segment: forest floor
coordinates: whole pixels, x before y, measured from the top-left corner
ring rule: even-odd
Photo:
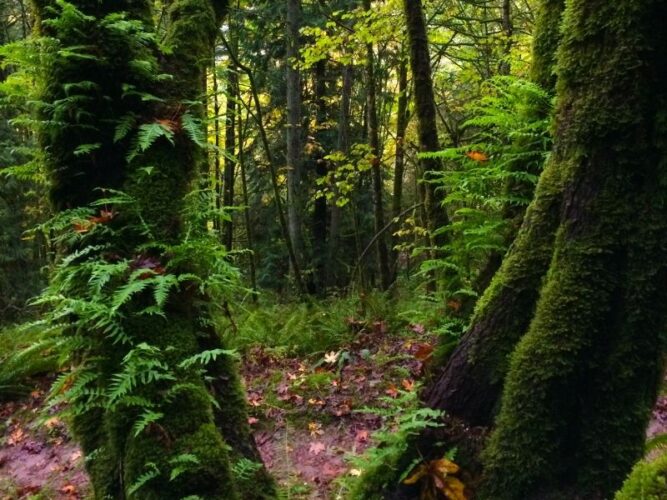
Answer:
[[[418,325],[413,325],[400,335],[387,335],[385,322],[374,322],[370,326],[360,327],[353,340],[334,351],[303,357],[284,356],[270,349],[253,347],[245,355],[242,370],[246,383],[250,414],[249,421],[265,463],[278,482],[284,497],[292,499],[323,499],[339,497],[341,486],[337,479],[360,473],[348,460],[373,444],[373,432],[384,423],[372,408],[387,408],[403,394],[416,390],[436,338]],[[82,454],[70,437],[64,424],[57,416],[44,415],[44,401],[50,378],[37,379],[31,393],[19,400],[0,403],[0,500],[29,499],[70,500],[87,498],[88,480],[84,470]]]
[[[250,424],[265,464],[278,482],[282,498],[297,500],[345,498],[346,481],[361,473],[358,457],[369,447],[377,443],[373,432],[391,425],[391,420],[382,417],[405,410],[408,401],[414,400],[435,345],[438,337],[422,324],[367,320],[358,322],[350,317],[343,326],[347,332],[334,349],[305,354],[280,346],[267,347],[262,341],[241,347],[243,361],[241,368],[246,385]],[[59,417],[45,412],[45,398],[54,375],[32,378],[28,389],[22,397],[0,402],[0,500],[73,500],[91,498],[82,455]],[[667,394],[663,394],[656,405],[647,433],[648,438],[667,434]],[[311,334],[297,325],[291,325],[303,335],[293,344],[303,346]],[[271,324],[268,330],[277,331],[278,324]]]

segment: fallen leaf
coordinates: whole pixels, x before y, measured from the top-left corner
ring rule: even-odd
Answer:
[[[314,455],[318,455],[322,452],[326,450],[326,446],[324,443],[320,442],[311,442],[309,448],[309,453],[313,454]]]
[[[369,438],[369,434],[368,430],[361,430],[356,433],[355,440],[359,443],[367,443]]]
[[[490,159],[489,158],[485,153],[478,151],[471,151],[466,153],[467,157],[474,161],[481,162],[486,162]]]
[[[392,383],[393,384],[390,384],[389,388],[385,390],[385,394],[386,394],[393,398],[397,398],[399,394],[399,391],[397,387]]]
[[[325,433],[322,429],[322,424],[320,423],[314,422],[310,422],[308,425],[309,433],[310,431],[311,436],[315,436],[322,435]]]
[[[431,358],[434,351],[434,347],[428,344],[420,344],[415,352],[414,357],[418,360],[423,362]]]
[[[338,352],[332,351],[330,352],[325,354],[324,359],[325,363],[330,364],[335,364],[337,361],[341,353],[340,351]]]
[[[72,495],[76,493],[77,491],[77,487],[72,484],[67,484],[61,488],[60,492],[67,495]]]
[[[78,221],[73,223],[73,227],[75,232],[79,234],[84,234],[88,232],[89,232],[93,225],[94,224],[90,221],[87,220],[83,221]]]
[[[351,414],[351,409],[349,405],[350,404],[343,403],[338,406],[334,412],[334,414],[338,417],[340,417]]]
[[[25,432],[20,427],[13,430],[7,440],[7,444],[10,446],[14,446],[22,442],[26,438]]]
[[[47,429],[51,430],[61,425],[63,423],[62,422],[59,418],[55,417],[50,417],[52,418],[47,419],[44,424]]]
[[[406,391],[411,392],[414,388],[415,383],[413,380],[407,379],[403,379],[405,380],[402,380],[401,384]]]

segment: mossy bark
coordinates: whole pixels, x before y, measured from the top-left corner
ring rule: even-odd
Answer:
[[[560,170],[566,183],[553,256],[531,325],[511,356],[497,427],[484,454],[485,478],[482,497],[496,500],[543,498],[609,498],[642,452],[645,428],[656,396],[662,365],[662,336],[667,318],[665,280],[667,276],[667,208],[664,202],[666,109],[667,97],[665,90],[667,37],[661,28],[667,20],[667,4],[652,0],[630,0],[615,2],[570,0],[566,7],[563,38],[558,55],[558,98],[555,148],[551,163]]]
[[[132,195],[140,203],[143,216],[156,240],[170,245],[181,240],[184,200],[205,158],[204,151],[177,125],[186,110],[200,118],[204,117],[201,93],[201,85],[226,6],[226,1],[200,0],[175,0],[169,3],[167,29],[162,46],[146,41],[139,43],[126,33],[104,28],[104,16],[123,13],[128,20],[140,20],[148,33],[154,31],[150,0],[130,0],[107,2],[81,0],[70,2],[74,9],[55,7],[55,3],[41,0],[35,4],[43,33],[57,40],[62,47],[86,46],[95,53],[96,58],[62,58],[50,68],[43,100],[50,105],[68,97],[68,84],[84,81],[93,82],[70,109],[58,116],[49,115],[49,106],[43,117],[58,122],[58,127],[44,126],[39,136],[52,182],[52,201],[57,209],[84,206],[100,195],[94,188],[118,188]],[[275,497],[274,485],[262,465],[248,427],[244,394],[234,360],[219,358],[202,373],[197,367],[177,369],[178,397],[164,397],[173,386],[148,385],[140,396],[155,403],[163,418],[137,433],[133,430],[138,414],[133,407],[96,408],[75,417],[72,426],[86,456],[96,498],[178,499],[194,495],[206,499],[262,499]],[[168,301],[164,311],[166,318],[128,315],[123,326],[135,345],[145,343],[159,350],[169,366],[178,367],[182,361],[202,351],[222,348],[222,341],[210,325],[207,298],[183,285]],[[138,159],[126,162],[130,140],[113,140],[117,122],[131,112],[139,125],[160,122],[174,124],[174,144],[161,137]],[[131,346],[115,344],[100,334],[97,352],[93,353],[102,382],[117,373]],[[241,459],[258,463],[251,475],[240,479],[233,471],[234,464]],[[129,232],[125,246],[136,249],[151,243],[144,234]],[[127,95],[128,85],[161,98],[156,103]],[[196,459],[175,478],[173,460],[186,455]],[[131,487],[149,470],[160,471],[135,493]],[[74,153],[80,144],[97,144],[98,148],[88,155]],[[156,83],[155,74],[169,73],[170,79]],[[143,308],[142,295],[138,295],[132,307]],[[144,168],[153,166],[153,173],[147,178]],[[67,23],[56,22],[64,16],[73,17]],[[143,70],[137,69],[142,62],[149,65]]]
[[[542,283],[552,257],[554,240],[559,221],[564,185],[564,171],[557,163],[548,162],[540,177],[533,200],[527,210],[518,234],[493,279],[477,305],[469,328],[439,377],[431,387],[425,398],[430,407],[442,409],[472,425],[490,425],[496,411],[508,365],[508,357],[527,330],[531,321]],[[534,43],[533,76],[542,84],[555,82],[536,76],[541,74],[552,75],[554,71],[555,52],[560,36],[559,28],[564,4],[564,0],[544,0],[540,7]]]

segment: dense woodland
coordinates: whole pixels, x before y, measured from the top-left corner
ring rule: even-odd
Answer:
[[[667,401],[663,367],[667,312],[667,1],[653,0],[0,0],[0,499],[186,499],[667,500]]]

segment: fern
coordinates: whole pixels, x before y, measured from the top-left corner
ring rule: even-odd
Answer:
[[[169,463],[172,467],[169,480],[173,481],[181,475],[186,472],[193,470],[194,467],[200,464],[199,459],[195,455],[191,454],[180,454],[170,459]]]
[[[127,157],[127,161],[130,162],[139,154],[148,150],[158,139],[163,138],[167,140],[173,145],[174,143],[174,131],[169,127],[161,123],[155,122],[153,123],[143,124],[139,126],[137,136],[132,147],[129,151]]]
[[[218,349],[204,351],[183,360],[178,366],[185,369],[197,364],[206,365],[216,360],[220,356],[238,356],[237,352],[232,350]]]
[[[158,421],[164,417],[164,414],[160,412],[156,412],[149,409],[145,409],[139,418],[135,423],[132,428],[132,432],[135,437],[139,436],[149,425]]]
[[[182,127],[190,139],[198,146],[203,148],[207,146],[207,142],[205,136],[205,129],[201,120],[196,118],[191,113],[184,113],[181,118]]]
[[[160,475],[160,471],[157,465],[153,462],[149,462],[145,464],[146,472],[140,475],[138,479],[130,486],[128,492],[130,496],[134,496],[137,492],[149,482],[156,478]]]
[[[117,290],[114,294],[111,305],[113,311],[118,311],[122,306],[127,304],[131,300],[133,296],[145,290],[150,285],[150,281],[145,279],[141,279],[141,276],[146,272],[144,269],[140,269],[133,272],[129,282]]]
[[[136,115],[134,113],[130,113],[120,118],[116,126],[113,140],[115,144],[127,137],[134,127],[136,123],[137,119]]]
[[[93,143],[89,144],[82,144],[78,146],[74,151],[74,156],[82,156],[87,155],[99,149],[103,145],[100,143]]]

